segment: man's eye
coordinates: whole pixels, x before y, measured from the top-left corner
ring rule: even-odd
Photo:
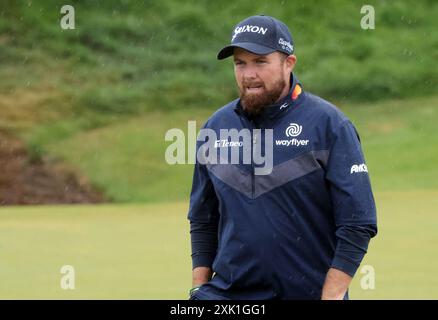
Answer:
[[[235,65],[241,65],[244,63],[240,61],[235,61]]]
[[[260,60],[255,63],[259,64],[264,64],[267,62],[264,60]]]

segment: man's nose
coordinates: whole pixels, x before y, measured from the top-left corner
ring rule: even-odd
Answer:
[[[257,74],[255,68],[251,67],[252,66],[248,66],[244,69],[243,74],[243,78],[245,79],[252,80],[256,78],[257,76]]]

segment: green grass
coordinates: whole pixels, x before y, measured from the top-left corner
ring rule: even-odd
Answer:
[[[436,209],[438,205],[438,191],[422,191],[418,190],[409,192],[388,192],[378,193],[376,199],[378,214],[378,221],[379,233],[371,242],[368,252],[362,264],[374,266],[375,272],[375,290],[363,290],[360,285],[362,275],[359,269],[351,287],[351,299],[438,299],[438,281],[435,275],[438,269],[438,258],[434,251],[438,244],[438,235],[436,231],[438,227],[438,218],[436,214]]]
[[[26,207],[0,209],[0,247],[3,262],[0,266],[0,298],[185,298],[190,282],[190,266],[186,202],[191,188],[192,165],[169,166],[164,162],[165,132],[173,127],[187,130],[187,120],[196,120],[199,128],[213,111],[236,96],[231,62],[215,61],[216,50],[229,41],[230,32],[235,23],[249,15],[263,13],[280,18],[290,26],[294,38],[297,58],[296,74],[306,89],[336,103],[353,120],[361,136],[374,189],[377,193],[380,232],[364,262],[375,266],[377,281],[375,291],[360,290],[356,277],[351,292],[352,298],[438,298],[434,273],[438,268],[433,249],[437,244],[435,211],[438,186],[438,171],[435,167],[438,157],[436,123],[438,119],[436,88],[438,83],[437,58],[438,41],[436,37],[438,4],[432,0],[417,1],[414,7],[410,2],[368,1],[376,10],[376,30],[360,30],[360,3],[343,0],[322,3],[318,1],[277,1],[258,0],[249,2],[223,1],[218,2],[165,0],[161,1],[73,1],[76,12],[76,30],[62,31],[59,26],[61,1],[53,0],[35,2],[6,0],[0,3],[0,129],[14,133],[25,140],[33,157],[45,155],[62,160],[80,169],[114,201],[133,205]],[[77,289],[72,292],[59,289],[60,267],[66,264],[74,265],[77,273]],[[138,205],[134,203],[157,201],[161,204]]]
[[[412,189],[433,189],[437,187],[438,175],[433,166],[437,151],[430,147],[437,137],[433,125],[438,116],[436,109],[437,98],[426,98],[436,93],[438,70],[434,68],[438,50],[438,41],[433,36],[437,26],[437,2],[428,0],[417,1],[415,7],[406,1],[393,2],[369,1],[376,11],[376,29],[365,31],[360,28],[362,4],[344,0],[326,2],[314,1],[277,1],[257,0],[245,3],[233,1],[218,2],[165,0],[161,1],[75,1],[76,30],[62,30],[59,25],[61,2],[57,0],[39,1],[19,1],[5,0],[0,3],[0,130],[7,130],[24,139],[33,158],[45,155],[62,159],[78,168],[116,202],[169,201],[185,199],[190,189],[191,166],[167,166],[163,160],[166,145],[163,138],[165,132],[172,127],[185,128],[187,119],[197,118],[199,125],[217,108],[237,97],[231,61],[216,61],[218,48],[229,42],[230,32],[236,23],[249,15],[263,13],[278,17],[288,24],[293,34],[298,62],[294,71],[306,89],[342,106],[360,128],[374,184],[377,190]]]
[[[166,149],[171,143],[164,140],[165,132],[172,128],[179,128],[187,134],[187,120],[196,120],[198,130],[215,109],[187,110],[167,112],[154,111],[137,118],[120,118],[117,123],[84,131],[78,134],[68,135],[69,130],[77,124],[68,121],[40,127],[39,131],[34,131],[28,140],[35,141],[36,145],[43,145],[52,157],[63,159],[77,167],[97,185],[106,191],[107,195],[116,202],[171,201],[187,199],[190,192],[193,169],[193,165],[168,165],[164,157]],[[438,189],[438,171],[434,165],[438,156],[438,149],[432,147],[438,140],[438,132],[435,128],[438,117],[438,97],[429,97],[364,104],[349,104],[341,102],[341,108],[358,128],[368,165],[373,186],[376,191],[383,191],[429,189],[434,190]]]
[[[2,265],[0,269],[0,299],[129,299],[169,299],[178,297],[183,298],[191,283],[188,225],[186,218],[187,205],[183,202],[170,205],[68,206],[52,206],[9,208],[0,208]],[[75,290],[62,290],[60,286],[61,275],[60,270],[63,265],[72,265],[75,269]]]
[[[93,205],[21,207],[0,208],[0,239],[3,263],[0,268],[0,299],[187,299],[187,291],[191,284],[191,270],[189,228],[186,218],[188,206],[186,202],[140,205]],[[438,220],[435,209],[438,205],[438,191],[413,191],[409,192],[384,192],[376,194],[378,213],[379,235],[371,241],[368,253],[362,265],[372,265],[376,273],[376,286],[374,290],[363,290],[360,286],[361,274],[359,269],[349,292],[352,299],[438,299],[438,281],[434,275],[438,269],[438,258],[434,251],[438,243]],[[60,270],[63,265],[72,265],[75,269],[75,290],[61,290],[60,285],[61,275]]]
[[[169,165],[165,160],[165,149],[171,143],[164,140],[166,131],[172,128],[180,128],[187,134],[187,120],[196,120],[198,130],[210,113],[205,112],[178,112],[168,113],[156,112],[134,119],[127,119],[116,124],[87,131],[59,141],[50,142],[50,137],[54,136],[53,131],[58,130],[61,126],[56,124],[40,132],[48,137],[45,147],[52,157],[63,159],[79,168],[81,172],[91,178],[92,182],[105,190],[107,196],[117,202],[169,201],[182,200],[186,199],[189,192],[193,171],[193,165]]]
[[[356,105],[346,106],[343,110],[352,120],[357,127],[360,135],[365,154],[370,170],[371,179],[376,190],[394,191],[395,190],[438,189],[438,172],[435,163],[438,158],[438,149],[434,147],[438,138],[438,133],[436,129],[436,119],[438,119],[438,96],[418,99],[396,100],[383,103],[374,103],[363,105]]]
[[[155,109],[170,110],[191,107],[204,108],[210,105],[220,105],[223,101],[231,98],[235,92],[230,63],[216,61],[216,52],[229,41],[231,30],[238,21],[250,15],[262,13],[278,17],[289,25],[293,35],[298,61],[296,73],[309,89],[328,98],[362,101],[434,94],[438,80],[438,73],[434,67],[437,56],[438,41],[432,36],[437,27],[438,6],[435,1],[426,0],[418,1],[414,7],[407,1],[394,2],[368,1],[376,10],[376,29],[367,31],[360,28],[362,3],[340,0],[323,3],[319,1],[277,1],[257,0],[246,3],[231,1],[212,2],[191,0],[182,2],[177,0],[151,1],[83,1],[71,3],[75,8],[76,30],[61,30],[59,23],[61,18],[60,9],[64,3],[58,0],[36,1],[1,1],[0,10],[0,93],[19,97],[15,90],[24,88],[29,91],[47,90],[48,85],[61,94],[49,106],[60,118],[89,116],[90,112],[99,116],[109,113],[119,115],[136,114]]]

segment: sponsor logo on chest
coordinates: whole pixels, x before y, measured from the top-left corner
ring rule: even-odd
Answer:
[[[309,142],[309,140],[299,139],[295,137],[297,137],[301,134],[302,130],[302,126],[298,124],[294,123],[290,123],[290,125],[286,128],[285,133],[286,137],[291,138],[289,139],[279,139],[275,140],[275,145],[280,146],[296,147],[303,146],[307,146]]]

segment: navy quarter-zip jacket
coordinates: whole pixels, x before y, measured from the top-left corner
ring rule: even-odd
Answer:
[[[320,299],[325,276],[330,268],[335,268],[353,276],[367,251],[369,240],[377,234],[376,209],[367,168],[357,131],[349,119],[332,104],[303,90],[292,74],[290,93],[275,104],[264,108],[260,116],[250,119],[242,107],[238,98],[218,110],[208,119],[203,128],[214,130],[219,138],[221,129],[273,130],[273,168],[271,173],[266,175],[254,175],[254,169],[261,164],[239,162],[234,164],[210,163],[204,164],[197,160],[195,165],[188,217],[190,221],[193,268],[201,266],[211,267],[214,272],[213,278],[193,294],[199,299]],[[250,143],[265,145],[264,134],[252,137]],[[242,148],[237,144],[218,144],[217,148]],[[198,141],[198,151],[203,141]]]

